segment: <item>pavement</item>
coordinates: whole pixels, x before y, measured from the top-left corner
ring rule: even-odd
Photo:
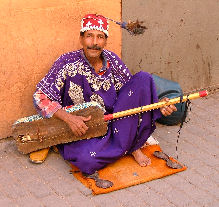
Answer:
[[[14,141],[11,139],[0,140],[0,207],[13,207],[17,206],[22,207],[104,207],[182,207],[219,207],[219,164],[218,160],[219,150],[218,134],[219,130],[218,124],[219,112],[218,108],[219,96],[219,92],[215,92],[214,94],[204,98],[197,99],[192,101],[192,110],[189,114],[190,121],[183,126],[179,140],[177,154],[176,149],[177,132],[180,126],[169,126],[157,125],[157,129],[153,135],[159,140],[161,148],[168,154],[174,157],[178,154],[180,162],[188,166],[187,170],[176,174],[135,186],[105,194],[94,196],[90,190],[85,187],[70,174],[70,167],[62,158],[58,153],[51,152],[43,164],[33,164],[28,161],[28,156],[20,154],[17,150]]]

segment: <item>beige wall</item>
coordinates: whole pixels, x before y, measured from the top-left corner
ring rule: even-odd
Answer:
[[[208,86],[211,86],[219,83],[219,1],[217,0],[156,0],[122,0],[122,17],[123,21],[140,19],[144,21],[148,29],[142,36],[137,36],[133,37],[123,30],[122,51],[122,56],[123,60],[133,73],[142,70],[157,74],[162,77],[170,79],[179,82],[183,89],[187,91]]]
[[[83,16],[88,13],[98,13],[117,20],[121,20],[121,0],[51,0],[47,1],[43,0],[0,0],[0,65],[0,138],[6,137],[11,135],[11,125],[16,119],[36,113],[32,103],[32,95],[35,89],[35,85],[46,73],[57,58],[62,54],[69,51],[75,50],[80,48],[78,40],[80,25],[80,21]],[[107,48],[115,52],[119,55],[121,54],[121,31],[119,27],[110,22],[110,34]]]

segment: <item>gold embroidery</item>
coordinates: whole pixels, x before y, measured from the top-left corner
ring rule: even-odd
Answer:
[[[68,93],[74,104],[80,104],[86,102],[84,101],[83,92],[83,88],[80,86],[72,82],[70,82],[70,85]]]
[[[103,82],[103,88],[106,92],[107,91],[110,89],[111,85],[110,80],[107,80]]]
[[[95,76],[91,71],[89,67],[84,65],[83,62],[76,61],[76,62],[67,64],[59,71],[57,79],[55,84],[57,89],[60,90],[64,85],[64,80],[66,79],[66,75],[73,77],[79,74],[86,77],[86,78],[88,82],[95,91],[98,91],[102,89],[106,91],[108,91],[111,87],[112,83],[114,86],[116,91],[119,91],[123,84],[120,80],[116,78],[115,80],[111,73],[109,74],[107,78],[99,76]],[[70,88],[70,93],[73,94],[72,90]],[[70,96],[72,99],[73,100],[74,99]]]
[[[91,84],[91,87],[96,91],[100,90],[102,88],[106,91],[110,89],[111,85],[111,83],[113,80],[111,76],[107,77],[111,79],[104,78],[102,77],[98,77],[93,74],[92,73],[89,68],[85,67],[82,64],[78,66],[78,72],[80,75],[84,75],[86,78],[89,84]]]
[[[104,101],[103,101],[102,97],[95,93],[92,93],[94,94],[90,97],[91,103],[93,101],[98,103],[105,109]]]
[[[117,82],[114,86],[115,86],[116,91],[119,91],[123,85],[121,82]]]
[[[63,86],[64,86],[64,82],[66,79],[66,72],[65,68],[61,68],[63,69],[59,71],[57,75],[57,80],[56,78],[55,84],[56,88],[60,91]]]
[[[56,81],[56,85],[55,83],[57,90],[58,88],[59,92],[64,85],[63,80],[62,82],[61,78],[58,78]]]
[[[83,64],[84,63],[78,63],[77,66],[77,72],[81,75],[85,75],[86,76],[88,72],[84,70],[86,69],[85,68]]]
[[[77,64],[71,63],[66,64],[63,68],[67,71],[68,76],[73,77],[77,74]]]

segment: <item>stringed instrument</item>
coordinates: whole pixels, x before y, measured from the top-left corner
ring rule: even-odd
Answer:
[[[209,92],[205,91],[194,93],[186,96],[174,98],[169,100],[168,102],[164,101],[144,106],[115,113],[106,115],[104,115],[104,111],[96,105],[85,108],[71,113],[75,115],[87,117],[91,115],[91,120],[85,123],[88,127],[87,133],[79,137],[75,136],[67,124],[63,121],[55,117],[47,119],[40,119],[28,122],[22,122],[14,124],[12,128],[12,132],[18,149],[21,153],[25,154],[45,148],[56,145],[80,140],[84,139],[88,139],[96,137],[103,136],[107,133],[107,127],[108,121],[140,113],[145,112],[156,109],[166,106],[198,98],[207,96]]]

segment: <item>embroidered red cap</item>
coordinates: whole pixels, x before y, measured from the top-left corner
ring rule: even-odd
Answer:
[[[109,25],[107,20],[104,16],[100,15],[92,14],[87,14],[81,21],[81,28],[80,32],[83,32],[91,30],[96,30],[104,32],[108,37],[108,33]]]

